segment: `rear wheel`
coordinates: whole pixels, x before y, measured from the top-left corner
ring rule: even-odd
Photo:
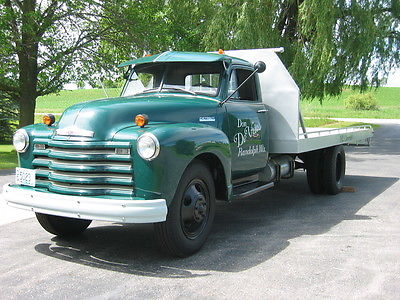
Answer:
[[[340,145],[326,149],[324,156],[324,176],[326,191],[326,193],[334,195],[339,193],[343,186],[343,182],[345,174],[345,167],[346,167],[344,146]]]
[[[44,214],[40,213],[36,213],[36,217],[41,226],[48,232],[58,236],[65,237],[75,236],[80,234],[91,224],[92,220],[87,220],[64,217],[57,216]]]
[[[306,161],[307,179],[309,187],[312,193],[317,194],[323,194],[325,191],[324,178],[323,169],[324,165],[323,160],[323,150],[316,150],[306,154]]]
[[[193,162],[185,171],[181,179],[173,200],[169,207],[166,222],[155,223],[155,231],[157,238],[160,243],[162,248],[174,256],[185,257],[197,252],[204,244],[210,232],[215,214],[215,191],[214,182],[210,171],[202,162]]]

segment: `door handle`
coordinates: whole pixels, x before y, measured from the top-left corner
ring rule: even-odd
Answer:
[[[265,109],[260,109],[262,110],[258,110],[257,113],[265,113],[268,111]]]

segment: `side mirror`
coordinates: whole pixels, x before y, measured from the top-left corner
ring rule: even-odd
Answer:
[[[266,69],[266,65],[265,63],[261,61],[257,61],[254,65],[254,69],[257,70],[257,73],[261,73],[265,71]]]

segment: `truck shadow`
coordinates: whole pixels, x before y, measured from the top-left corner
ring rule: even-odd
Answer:
[[[142,276],[174,278],[183,278],[207,276],[215,272],[239,272],[253,267],[270,259],[290,245],[291,240],[304,235],[319,235],[327,232],[334,226],[345,220],[362,221],[374,218],[374,216],[364,215],[357,213],[361,208],[398,181],[399,178],[359,176],[346,176],[346,185],[355,186],[358,192],[353,193],[344,193],[334,196],[316,196],[309,193],[304,174],[298,174],[295,178],[281,183],[276,189],[266,191],[250,199],[230,203],[219,203],[213,231],[206,244],[200,252],[188,258],[182,259],[172,258],[160,252],[155,241],[152,225],[128,225],[101,223],[95,223],[80,237],[66,240],[55,237],[50,242],[37,244],[34,249],[39,253],[58,259],[92,267]]]

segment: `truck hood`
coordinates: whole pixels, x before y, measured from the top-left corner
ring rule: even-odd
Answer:
[[[80,103],[72,106],[65,110],[60,119],[56,127],[57,133],[54,138],[59,139],[66,139],[70,136],[84,136],[89,137],[93,140],[111,140],[116,133],[121,130],[128,127],[136,127],[134,119],[137,114],[146,114],[149,118],[149,127],[158,122],[175,123],[198,123],[206,120],[208,125],[216,126],[215,122],[216,118],[216,113],[219,101],[213,98],[199,96],[180,94],[150,94],[146,95],[110,98]]]

